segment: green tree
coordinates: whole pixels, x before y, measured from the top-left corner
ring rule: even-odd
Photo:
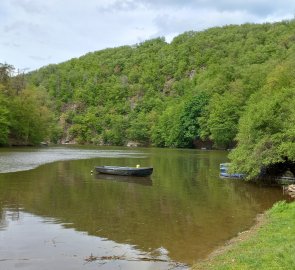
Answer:
[[[0,145],[4,145],[8,143],[9,126],[10,124],[9,120],[9,116],[8,101],[6,97],[1,93],[1,89],[0,90]],[[1,84],[0,86],[1,87]]]
[[[68,116],[62,130],[66,138],[70,130],[73,138],[82,143],[97,138],[93,141],[102,141],[122,144],[128,140],[135,139],[169,147],[189,147],[194,136],[200,136],[205,139],[211,139],[218,148],[232,146],[238,131],[238,123],[250,96],[271,83],[269,75],[279,64],[293,57],[295,48],[294,38],[295,20],[275,23],[234,25],[213,28],[198,32],[190,31],[175,37],[169,45],[163,38],[152,39],[133,46],[125,46],[89,53],[77,59],[72,59],[58,65],[49,65],[27,75],[28,82],[35,86],[45,88],[54,102],[55,118],[61,122],[63,116]],[[197,89],[201,89],[208,97],[208,103],[202,103],[203,108],[188,99],[195,99]],[[272,81],[282,82],[282,73],[272,74]],[[94,108],[98,111],[89,118],[89,108]],[[294,77],[286,73],[287,80],[294,80]],[[92,128],[90,122],[97,123],[98,128]],[[120,127],[125,128],[124,132],[119,131]],[[8,83],[10,89],[14,84]]]
[[[11,81],[11,77],[14,70],[14,68],[13,66],[6,63],[0,63],[0,85],[1,83],[4,88],[5,86],[5,89],[6,93],[9,89]]]
[[[295,61],[293,60],[282,65],[278,65],[276,69],[269,76],[266,86],[251,97],[245,112],[242,116],[239,125],[239,132],[237,136],[238,146],[230,155],[233,166],[233,170],[247,173],[249,179],[258,176],[262,168],[268,168],[277,164],[285,164],[283,163],[293,164],[290,168],[295,174],[295,112],[294,108],[295,104],[295,83],[294,79]]]
[[[107,123],[106,128],[102,132],[102,140],[104,144],[111,145],[123,145],[126,141],[126,137],[127,123],[126,118],[125,120],[123,116],[117,115],[113,115],[109,114],[105,119]]]
[[[152,130],[152,141],[156,146],[165,147],[177,147],[179,137],[180,125],[180,117],[183,106],[183,102],[181,103],[182,102],[178,103],[173,103],[169,105],[166,109],[159,117],[155,125]]]
[[[204,109],[207,104],[209,99],[208,95],[201,91],[200,93],[192,97],[187,98],[185,102],[184,106],[180,115],[179,133],[177,147],[192,147],[194,139],[200,138],[200,130],[199,117],[201,116]]]
[[[99,109],[98,109],[94,107],[88,107],[87,111],[86,112],[82,114],[78,114],[74,112],[72,114],[72,124],[69,130],[70,137],[76,139],[78,143],[82,144],[85,143],[99,143],[100,141],[100,137],[99,135],[101,134],[102,130],[101,126],[102,122]]]
[[[217,147],[228,148],[234,140],[238,130],[238,123],[243,107],[245,100],[242,89],[239,83],[233,83],[231,91],[226,92],[222,95],[216,93],[212,97],[203,115],[199,118],[202,128],[201,133],[201,138],[205,139],[208,137],[213,141]]]
[[[50,127],[52,114],[48,108],[45,104],[46,97],[42,96],[42,94],[35,89],[27,88],[18,95],[13,98],[9,104],[10,108],[10,137],[18,143],[25,144],[37,144],[48,137],[50,133]]]
[[[137,141],[143,144],[148,144],[150,140],[150,132],[152,123],[153,123],[150,118],[150,114],[146,114],[142,112],[138,113],[131,114],[130,121],[130,126],[127,131],[127,135],[128,139],[135,141]]]

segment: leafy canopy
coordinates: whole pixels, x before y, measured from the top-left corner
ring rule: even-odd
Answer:
[[[288,161],[295,162],[295,87],[295,60],[292,56],[292,60],[277,66],[277,68],[269,75],[266,86],[251,97],[245,112],[240,119],[239,127],[239,131],[237,136],[238,146],[230,155],[235,169],[247,173],[251,179],[260,173],[260,169],[275,164]]]

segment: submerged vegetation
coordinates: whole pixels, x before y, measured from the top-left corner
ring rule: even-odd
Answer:
[[[15,92],[16,86],[7,86],[3,76],[1,81],[0,110],[0,143],[4,144],[14,139],[35,143],[46,138],[55,142],[67,141],[111,145],[125,145],[129,140],[144,145],[153,145],[163,147],[191,147],[196,143],[225,149],[237,146],[230,156],[236,169],[253,177],[260,173],[260,169],[275,164],[289,164],[288,169],[294,173],[295,149],[294,112],[295,78],[295,20],[274,23],[234,25],[213,28],[200,32],[187,32],[178,36],[169,44],[162,38],[152,39],[133,46],[126,46],[102,50],[56,65],[49,65],[26,75],[27,87]],[[14,82],[21,77],[17,76],[9,79]],[[28,98],[33,101],[24,102]]]
[[[270,210],[266,214],[267,223],[265,224],[249,239],[233,246],[226,252],[207,261],[199,264],[193,267],[194,270],[199,270],[203,269],[210,270],[218,269],[219,270],[242,269],[286,269],[286,270],[295,268],[295,259],[294,255],[295,249],[295,234],[294,236],[295,225],[294,221],[295,217],[295,203],[288,204],[284,202],[279,202]]]

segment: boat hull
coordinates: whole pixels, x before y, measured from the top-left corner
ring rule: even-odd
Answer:
[[[97,166],[96,168],[95,166],[96,172],[100,173],[113,175],[128,176],[140,176],[140,177],[152,175],[153,169],[152,167],[146,167],[138,168],[130,167],[110,166]]]

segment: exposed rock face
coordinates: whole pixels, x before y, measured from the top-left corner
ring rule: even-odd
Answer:
[[[295,184],[294,184],[287,186],[288,187],[284,190],[293,198],[295,198]]]
[[[140,146],[140,143],[138,142],[133,141],[129,141],[126,145],[128,147],[136,147]]]

